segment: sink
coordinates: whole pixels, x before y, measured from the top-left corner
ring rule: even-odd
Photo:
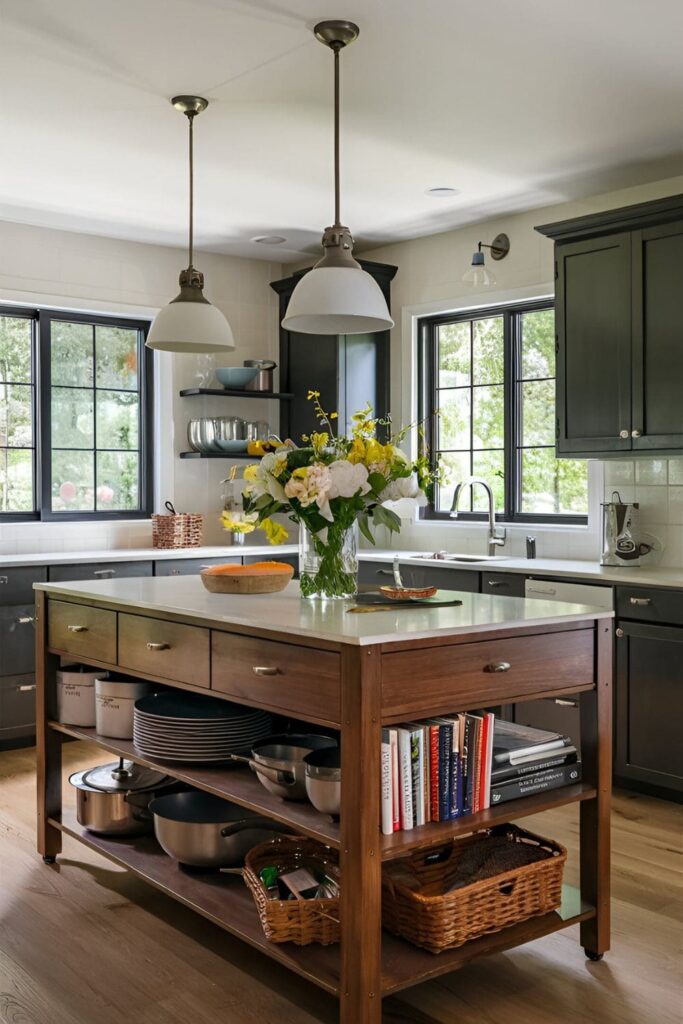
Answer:
[[[435,561],[466,563],[474,563],[500,561],[506,560],[507,556],[497,555],[479,555],[450,553],[444,552],[426,553],[423,552],[410,555],[409,558],[424,559]]]

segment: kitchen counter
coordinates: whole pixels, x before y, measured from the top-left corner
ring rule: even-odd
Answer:
[[[392,563],[397,555],[402,564],[501,573],[509,572],[531,576],[547,576],[577,579],[606,584],[639,584],[645,586],[672,588],[683,588],[683,568],[664,568],[643,566],[630,568],[601,566],[598,561],[560,559],[533,559],[506,557],[500,559],[462,562],[440,560],[427,557],[415,558],[415,549],[400,550],[364,548],[359,554],[360,560]]]
[[[28,554],[0,554],[0,567],[70,564],[107,561],[122,561],[180,559],[184,558],[193,559],[231,557],[246,555],[260,555],[272,559],[280,555],[289,555],[298,553],[298,545],[294,544],[276,546],[266,545],[241,545],[205,546],[192,548],[170,549],[152,547],[129,549],[124,548],[75,551],[46,551]]]
[[[292,582],[282,593],[270,595],[220,595],[209,593],[196,576],[168,578],[132,578],[72,583],[36,584],[36,589],[47,591],[51,596],[106,603],[117,608],[133,608],[182,616],[187,619],[260,629],[343,644],[364,645],[477,633],[527,626],[541,626],[590,618],[612,617],[612,612],[583,606],[541,600],[461,593],[462,605],[436,608],[415,607],[362,614],[349,614],[352,601],[301,601],[298,582]]]

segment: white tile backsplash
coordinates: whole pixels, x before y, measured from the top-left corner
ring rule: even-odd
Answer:
[[[663,459],[639,459],[635,464],[635,481],[637,485],[666,485],[668,478],[667,474],[668,468],[667,460]]]
[[[666,459],[661,458],[611,461],[604,464],[605,474],[605,501],[610,501],[615,488],[624,502],[637,502],[640,507],[641,529],[645,540],[655,537],[661,549],[644,558],[643,565],[658,564],[665,567],[683,566],[683,459]]]

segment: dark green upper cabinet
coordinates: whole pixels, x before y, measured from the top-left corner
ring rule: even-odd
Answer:
[[[280,436],[292,438],[298,444],[302,434],[310,434],[317,426],[313,405],[306,399],[309,389],[320,391],[320,403],[327,412],[338,412],[339,431],[344,433],[349,425],[350,417],[369,402],[379,417],[385,418],[389,410],[390,331],[349,335],[314,335],[288,331],[280,326],[280,389],[294,394],[293,401],[281,403]],[[395,266],[360,260],[362,268],[373,276],[379,285],[390,309],[390,283],[398,270]],[[294,288],[306,269],[271,284],[279,296],[279,321],[283,319]]]
[[[555,240],[557,361],[557,456],[587,457],[669,453],[683,450],[683,325],[679,312],[683,275],[683,195],[546,226],[536,229]]]

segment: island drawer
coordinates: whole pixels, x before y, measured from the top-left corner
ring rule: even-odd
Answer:
[[[440,714],[500,703],[530,694],[588,685],[594,682],[594,629],[587,628],[549,634],[522,636],[383,654],[382,662],[382,703],[384,718],[410,718],[415,715]]]
[[[238,700],[244,699],[251,703],[267,705],[281,712],[305,718],[308,716],[337,725],[340,719],[340,656],[336,653],[301,647],[279,642],[221,632],[212,631],[212,688]]]
[[[210,645],[208,629],[136,615],[121,613],[119,617],[119,650],[118,663],[121,668],[201,687],[210,687]]]
[[[90,658],[112,664],[116,663],[116,612],[74,603],[51,599],[48,604],[48,628],[49,646],[66,652],[86,661]]]

